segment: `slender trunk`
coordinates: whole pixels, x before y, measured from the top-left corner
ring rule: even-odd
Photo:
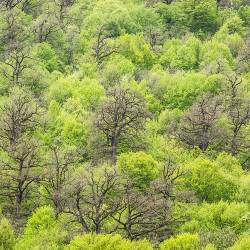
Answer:
[[[20,219],[21,206],[22,202],[22,198],[23,194],[21,189],[19,186],[18,189],[16,197],[15,213],[16,218],[19,219]]]
[[[116,164],[117,152],[117,145],[118,143],[116,138],[112,138],[111,143],[111,159],[113,164]]]
[[[58,199],[57,197],[55,201],[54,204],[55,202],[56,213],[56,217],[57,219],[59,215],[62,211],[61,202],[59,196]]]
[[[237,133],[234,132],[233,139],[232,137],[231,144],[231,149],[230,150],[232,155],[235,156],[236,155],[238,150],[236,149],[238,149],[237,142]]]
[[[95,231],[98,235],[99,234],[101,230],[100,219],[100,205],[99,203],[96,207],[95,205],[95,224],[94,222],[95,226]]]

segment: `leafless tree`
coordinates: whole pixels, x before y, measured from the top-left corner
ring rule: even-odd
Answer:
[[[123,178],[127,181],[122,180],[123,186],[121,190],[122,197],[119,211],[116,214],[112,215],[113,219],[118,223],[118,230],[126,231],[125,232],[128,238],[132,240],[145,237],[149,237],[155,239],[163,239],[170,234],[173,224],[177,223],[177,221],[171,217],[171,210],[175,199],[174,190],[176,180],[185,174],[180,167],[174,165],[170,159],[165,162],[165,163],[160,177],[151,183],[151,185],[148,189],[142,190],[137,188],[135,183],[131,182],[131,180],[125,177]]]
[[[39,144],[33,135],[34,130],[37,128],[38,124],[37,120],[38,112],[37,105],[33,102],[31,97],[24,90],[16,89],[16,88],[11,92],[9,100],[1,107],[0,146],[2,156],[0,162],[1,190],[0,195],[10,200],[12,204],[9,208],[14,209],[14,213],[17,219],[19,219],[23,213],[22,208],[23,203],[29,195],[32,184],[39,179],[38,171],[39,167],[39,158],[37,150],[38,150]]]
[[[139,135],[144,126],[145,121],[148,116],[148,112],[146,111],[144,99],[135,92],[129,89],[118,88],[114,88],[109,91],[108,95],[108,99],[103,103],[98,113],[95,121],[95,125],[100,132],[106,137],[106,145],[110,150],[111,158],[114,163],[116,160],[117,152],[119,145],[125,143],[129,143]]]
[[[14,45],[7,51],[4,62],[5,67],[2,67],[2,73],[9,81],[15,85],[20,83],[21,81],[21,77],[25,69],[29,68],[30,62],[32,59],[29,54],[29,52],[28,48],[19,47],[19,45]]]
[[[170,198],[174,199],[175,195],[174,190],[176,186],[176,180],[181,177],[185,175],[185,171],[181,169],[181,167],[176,165],[169,157],[168,159],[166,159],[163,165],[163,169],[160,178],[159,178],[152,183],[152,187],[155,191],[157,193],[161,194],[163,198],[167,199],[166,200]]]
[[[240,151],[250,147],[248,146],[245,138],[246,136],[241,133],[243,128],[249,123],[250,119],[250,102],[248,97],[244,97],[243,92],[244,94],[243,82],[242,78],[237,75],[238,74],[232,73],[234,74],[230,74],[226,77],[226,81],[228,96],[227,94],[226,101],[227,102],[226,107],[227,113],[230,120],[231,129],[230,146],[230,151],[233,156],[239,153]]]
[[[22,17],[19,12],[14,9],[14,10],[7,11],[3,13],[3,18],[4,22],[0,38],[0,43],[2,46],[2,50],[0,56],[1,62],[1,70],[3,75],[10,83],[17,84],[21,82],[21,77],[25,70],[30,66],[30,62],[32,58],[30,56],[30,46],[29,41],[33,38],[29,30],[29,25],[27,25],[26,21],[22,19]]]
[[[122,202],[123,207],[117,213],[112,216],[114,220],[118,223],[118,230],[121,230],[125,232],[128,238],[132,240],[145,237],[146,236],[154,238],[158,235],[163,233],[168,234],[170,231],[169,227],[170,223],[170,203],[166,202],[155,194],[148,194],[138,193],[131,190],[131,187],[129,187],[125,190]]]
[[[218,134],[218,127],[216,127],[216,121],[221,111],[222,103],[221,98],[216,97],[212,97],[211,94],[205,94],[195,103],[192,106],[187,112],[181,120],[177,134],[180,140],[192,148],[196,146],[200,148],[204,152],[213,141],[217,138]]]
[[[47,6],[47,10],[43,11],[45,12],[37,18],[34,26],[33,31],[36,35],[39,43],[46,42],[48,39],[50,35],[58,31],[60,28],[58,21],[56,17],[56,13],[48,7]]]
[[[97,35],[96,41],[92,48],[94,57],[95,57],[98,64],[99,65],[101,65],[104,59],[105,59],[111,55],[118,52],[118,48],[117,46],[110,43],[111,38],[111,34],[108,28],[104,25],[103,25],[98,29],[96,37]]]
[[[93,168],[87,169],[77,180],[74,184],[71,193],[69,208],[66,212],[72,214],[82,226],[83,232],[93,232],[98,233],[103,232],[103,226],[107,220],[111,218],[111,215],[115,214],[120,206],[119,200],[116,198],[115,194],[118,190],[119,181],[118,175],[115,169],[110,169],[104,166],[105,167]]]
[[[57,216],[63,211],[67,203],[67,197],[66,195],[69,188],[70,183],[70,179],[74,166],[77,162],[78,158],[78,155],[75,148],[66,148],[59,143],[55,143],[48,147],[48,154],[45,160],[44,172],[43,177],[41,182],[43,186],[46,191],[45,198],[46,198],[52,201],[55,207]]]

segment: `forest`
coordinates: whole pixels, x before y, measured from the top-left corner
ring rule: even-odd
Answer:
[[[0,250],[243,250],[250,250],[250,0],[4,0],[0,0]]]

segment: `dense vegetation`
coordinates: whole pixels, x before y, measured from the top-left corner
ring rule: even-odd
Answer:
[[[43,0],[0,0],[0,209],[0,249],[5,250],[150,250],[154,249],[167,250],[214,250],[218,249],[243,250],[250,249],[250,59],[250,5],[249,0]]]

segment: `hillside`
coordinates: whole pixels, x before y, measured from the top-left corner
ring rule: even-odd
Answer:
[[[250,0],[35,0],[0,0],[0,250],[199,250],[250,250],[250,25]]]

